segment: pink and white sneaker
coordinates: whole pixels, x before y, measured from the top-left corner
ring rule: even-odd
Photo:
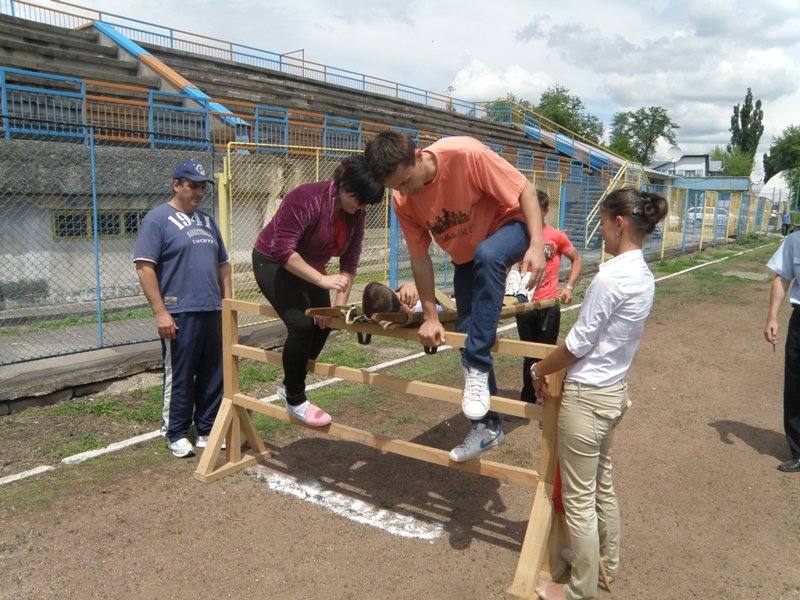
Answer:
[[[294,406],[287,404],[286,409],[290,417],[312,427],[324,427],[330,424],[332,419],[330,415],[319,407],[307,401],[299,405]]]

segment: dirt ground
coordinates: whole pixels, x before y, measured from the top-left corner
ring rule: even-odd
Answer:
[[[209,597],[318,598],[502,598],[513,576],[532,501],[531,490],[394,456],[291,427],[276,427],[267,442],[274,455],[267,467],[303,480],[317,480],[324,487],[443,527],[443,535],[433,542],[405,539],[334,515],[324,509],[274,491],[242,472],[209,485],[191,478],[197,459],[180,461],[169,457],[160,441],[0,488],[0,598],[204,598]],[[615,481],[622,509],[622,565],[613,598],[692,599],[800,598],[800,568],[796,563],[800,542],[800,475],[780,474],[774,466],[789,456],[782,430],[782,349],[774,353],[761,337],[769,284],[721,275],[730,270],[761,272],[772,247],[658,284],[656,305],[629,377],[632,404],[615,439]],[[336,421],[443,448],[459,443],[467,424],[452,405],[340,385],[316,393],[332,407]],[[508,423],[506,444],[485,455],[494,460],[535,467],[540,434],[536,424]],[[458,385],[457,354],[450,352],[392,369],[396,375]],[[517,359],[499,359],[498,379],[508,395],[514,395],[519,376]]]

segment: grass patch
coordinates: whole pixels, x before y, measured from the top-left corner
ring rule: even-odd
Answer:
[[[701,263],[701,261],[694,257],[679,257],[681,258],[663,259],[652,265],[654,270],[663,273],[675,273],[697,265]]]
[[[259,413],[253,413],[251,418],[256,429],[263,438],[269,438],[279,433],[291,430],[292,426],[289,422]]]
[[[240,389],[246,394],[251,392],[262,384],[275,381],[280,373],[282,372],[280,368],[274,365],[242,360],[240,364],[239,379]]]
[[[382,391],[375,388],[353,384],[338,384],[317,389],[309,394],[309,400],[326,411],[330,413],[343,406],[348,405],[356,406],[360,410],[369,410],[378,406],[382,401]]]
[[[347,336],[337,336],[337,338],[327,345],[318,358],[319,362],[332,363],[353,368],[364,368],[373,364],[373,359],[370,353],[362,346],[357,344],[355,336],[351,334]]]
[[[106,443],[99,434],[92,432],[83,434],[80,438],[74,438],[66,436],[60,436],[51,438],[46,442],[38,446],[38,451],[45,455],[51,456],[58,460],[79,453],[104,447]]]

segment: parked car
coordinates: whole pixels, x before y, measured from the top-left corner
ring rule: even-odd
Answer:
[[[728,220],[728,210],[720,207],[704,207],[693,207],[688,210],[687,220],[696,228],[702,227],[704,213],[706,225],[716,221],[716,227],[726,227]]]

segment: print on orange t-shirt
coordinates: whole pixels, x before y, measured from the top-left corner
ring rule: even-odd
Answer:
[[[449,255],[454,264],[462,264],[473,260],[475,248],[502,225],[511,220],[525,221],[518,201],[527,179],[509,163],[477,140],[467,137],[447,137],[424,149],[435,156],[437,167],[436,177],[418,192],[408,197],[394,191],[393,203],[411,258],[426,256],[432,238]]]

